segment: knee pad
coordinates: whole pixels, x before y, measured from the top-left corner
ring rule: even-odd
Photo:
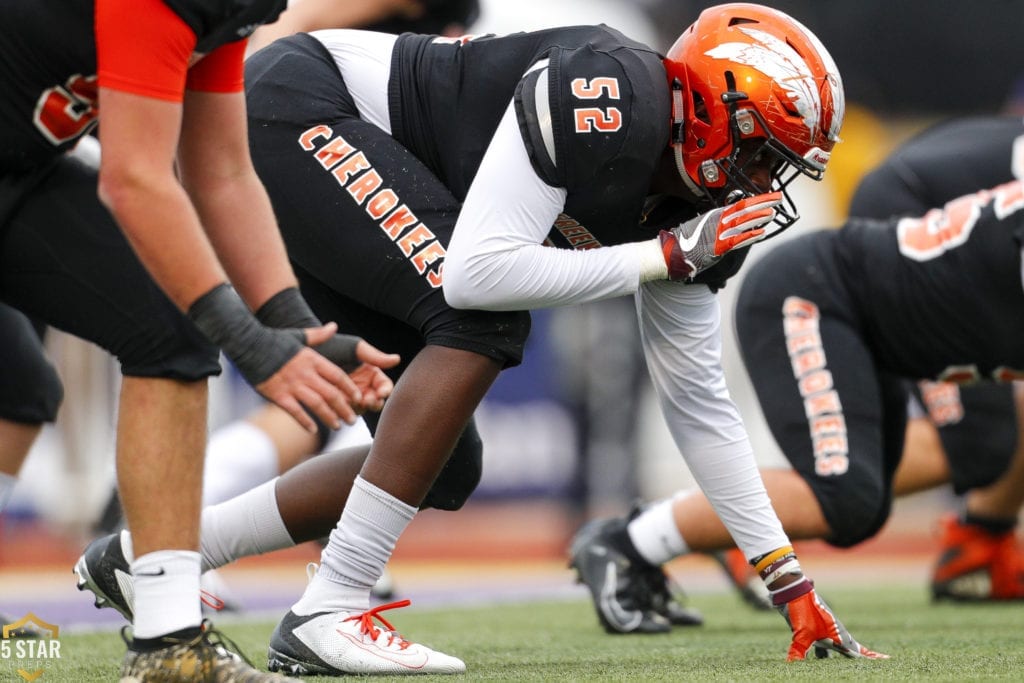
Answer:
[[[435,317],[424,334],[425,343],[470,351],[498,360],[506,368],[518,366],[522,361],[525,344],[531,330],[531,319],[528,311],[497,311],[461,310],[448,308],[446,314]]]
[[[432,508],[451,511],[460,509],[479,484],[482,474],[482,461],[483,443],[472,419],[456,444],[450,457],[421,504],[421,509]]]
[[[1018,438],[1016,420],[1012,418],[1002,424],[994,426],[990,429],[969,434],[961,432],[955,435],[941,435],[943,444],[950,467],[953,490],[956,495],[962,495],[971,489],[985,487],[1000,479],[1009,467],[1014,457]],[[984,439],[978,439],[976,434],[985,434]]]
[[[0,418],[26,424],[35,424],[50,423],[54,421],[63,398],[63,385],[52,365],[43,358],[39,358],[37,362],[21,367],[11,382],[12,376],[5,375],[6,380],[0,393]]]
[[[856,491],[846,490],[840,495],[832,495],[828,497],[827,502],[818,497],[832,532],[826,540],[831,545],[842,548],[852,547],[874,536],[882,527],[890,515],[892,503],[891,488],[884,490],[871,487],[858,487]]]
[[[3,306],[0,310],[0,324],[4,337],[0,347],[0,373],[4,377],[0,387],[0,418],[25,424],[39,424],[53,422],[63,398],[63,386],[55,369],[44,354],[41,340],[27,318],[12,309]]]
[[[971,489],[987,486],[1001,477],[1011,465],[1018,443],[1018,427],[1013,386],[1008,384],[982,384],[960,389],[958,398],[961,419],[944,424],[934,419],[950,468],[954,493],[961,495]]]

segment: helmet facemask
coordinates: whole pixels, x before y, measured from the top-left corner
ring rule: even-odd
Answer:
[[[730,153],[719,156],[710,155],[698,168],[699,184],[695,183],[678,160],[677,167],[685,183],[698,197],[702,208],[710,209],[730,204],[748,196],[777,191],[783,193],[783,203],[776,208],[773,233],[780,232],[799,220],[799,213],[788,188],[792,182],[802,175],[819,181],[823,176],[824,168],[798,156],[775,136],[759,111],[754,108],[740,108],[740,103],[749,99],[745,93],[734,89],[734,80],[731,73],[725,73],[730,90],[721,96],[729,114]],[[677,156],[681,155],[683,129],[680,125],[673,128],[673,143]],[[754,176],[764,176],[767,165],[768,186],[757,181]],[[699,108],[701,104],[698,99],[693,106]]]
[[[663,60],[672,94],[671,143],[679,175],[702,211],[727,204],[745,196],[777,191],[784,195],[773,229],[777,232],[793,224],[799,215],[789,190],[792,182],[801,175],[820,181],[841,127],[844,110],[842,83],[834,63],[819,40],[797,21],[772,8],[744,3],[730,3],[706,9],[669,50]]]

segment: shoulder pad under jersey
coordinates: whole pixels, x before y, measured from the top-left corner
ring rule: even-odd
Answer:
[[[585,45],[577,48],[553,48],[545,61],[539,63],[521,81],[516,89],[515,102],[519,124],[534,169],[547,184],[570,189],[583,185],[596,174],[614,165],[615,158],[622,152],[632,123],[634,90],[630,78],[621,62],[610,54]]]

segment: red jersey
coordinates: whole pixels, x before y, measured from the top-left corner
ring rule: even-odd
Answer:
[[[258,25],[274,21],[285,6],[284,0],[59,0],[43,3],[26,0],[4,0],[0,7],[0,81],[5,96],[0,103],[0,173],[27,169],[41,164],[67,149],[98,123],[97,93],[100,86],[170,101],[181,101],[186,89],[233,93],[242,89],[244,41]]]

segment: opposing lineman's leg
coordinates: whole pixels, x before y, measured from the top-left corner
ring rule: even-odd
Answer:
[[[121,586],[129,593],[134,582],[137,615],[121,673],[138,678],[164,676],[185,667],[222,677],[260,675],[209,640],[214,632],[200,628],[198,525],[202,462],[206,436],[207,378],[220,371],[217,352],[152,281],[110,215],[98,202],[96,170],[70,157],[62,157],[34,184],[5,228],[5,247],[0,256],[0,279],[11,304],[33,318],[94,343],[118,357],[123,377],[118,430],[117,454],[125,506],[136,535],[135,579],[129,582],[119,543],[93,542],[76,565],[80,587],[94,591],[99,605],[114,604],[130,615]]]

